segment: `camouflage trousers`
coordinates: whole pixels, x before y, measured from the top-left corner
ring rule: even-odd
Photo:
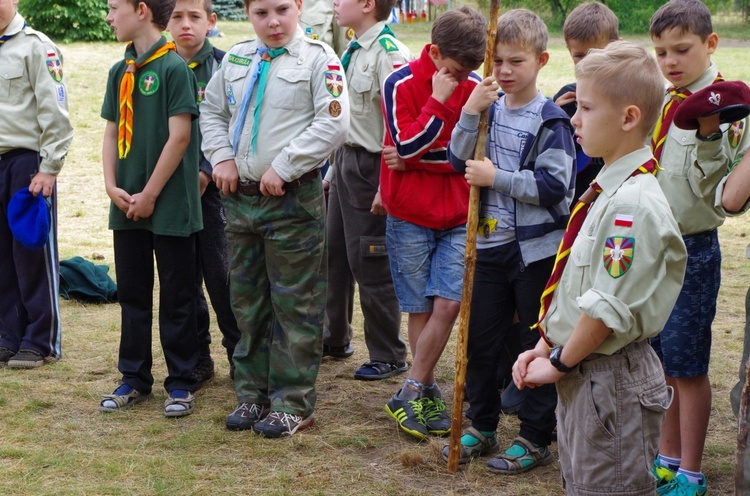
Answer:
[[[317,179],[304,184],[280,197],[244,196],[238,193],[223,198],[227,221],[226,231],[229,250],[230,288],[232,306],[241,334],[233,356],[235,367],[235,388],[238,401],[270,405],[272,410],[307,416],[313,412],[316,400],[315,384],[322,355],[322,338],[327,278],[325,231],[325,208],[321,180]]]

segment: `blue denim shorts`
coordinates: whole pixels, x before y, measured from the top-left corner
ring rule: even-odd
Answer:
[[[664,366],[664,371],[667,376],[675,378],[683,378],[700,376],[708,373],[712,336],[711,330],[716,311],[716,306],[720,283],[721,254],[717,230],[683,237],[688,253],[687,265],[683,286],[676,303],[664,328],[660,334],[650,340],[651,344]]]
[[[457,301],[461,300],[466,236],[466,226],[462,225],[446,230],[439,230],[423,227],[388,215],[387,219],[386,240],[395,292],[398,298],[400,311],[408,313],[422,313],[432,311],[434,296]]]

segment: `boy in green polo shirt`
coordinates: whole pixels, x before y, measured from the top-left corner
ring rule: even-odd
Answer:
[[[197,381],[197,389],[214,376],[214,363],[210,353],[211,336],[209,331],[210,323],[209,309],[203,290],[204,281],[228,357],[231,377],[235,376],[232,356],[240,334],[231,306],[228,282],[229,278],[226,237],[224,230],[226,222],[219,191],[211,178],[212,168],[201,152],[199,177],[204,228],[197,233],[196,242],[197,259],[196,272],[196,312],[199,354],[198,362],[193,374]],[[225,52],[214,47],[206,38],[207,34],[217,23],[211,0],[177,0],[168,25],[178,53],[189,65],[196,77],[198,86],[197,100],[199,104],[203,100],[206,86],[221,61]]]
[[[155,256],[160,279],[159,332],[169,373],[163,385],[169,394],[163,412],[169,418],[192,414],[196,381],[191,374],[197,363],[198,352],[195,316],[195,242],[193,234],[202,228],[198,181],[198,155],[196,90],[195,76],[161,33],[166,27],[176,2],[152,0],[109,0],[107,21],[112,27],[119,41],[130,41],[124,59],[111,67],[101,115],[107,121],[102,150],[106,191],[111,199],[109,226],[114,232],[115,264],[122,318],[118,367],[122,375],[119,387],[100,402],[99,410],[105,412],[118,411],[150,398],[153,385],[151,343],[153,269]]]

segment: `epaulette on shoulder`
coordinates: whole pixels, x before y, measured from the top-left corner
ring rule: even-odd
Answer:
[[[325,51],[328,49],[333,50],[330,46],[320,40],[313,39],[306,36],[302,38],[304,39],[303,40],[308,43],[319,47]]]
[[[399,47],[395,42],[392,36],[386,34],[379,37],[378,41],[379,41],[380,45],[384,48],[386,52],[396,52],[400,51]]]
[[[54,43],[48,36],[41,32],[34,29],[26,24],[21,30],[27,35],[37,37],[41,41],[46,44],[52,45],[57,49],[56,45]]]

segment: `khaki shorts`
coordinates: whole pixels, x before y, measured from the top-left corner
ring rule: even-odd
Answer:
[[[558,440],[559,458],[566,495],[580,496],[655,495],[655,481],[649,470],[657,453],[663,417],[672,399],[672,390],[666,385],[661,365],[655,353],[647,342],[632,343],[612,356],[593,354],[557,382],[558,402]]]

